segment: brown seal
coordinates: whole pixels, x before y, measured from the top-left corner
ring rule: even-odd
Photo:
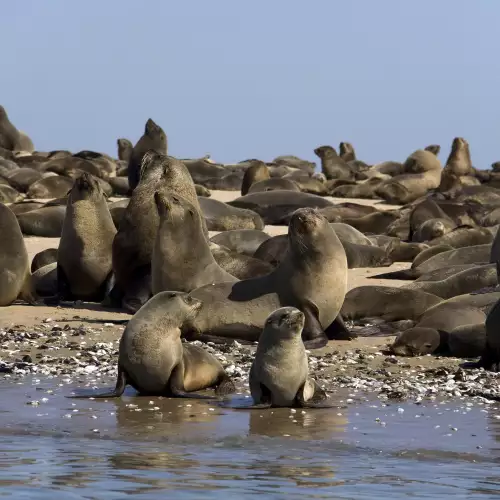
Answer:
[[[242,182],[241,187],[241,196],[247,195],[249,191],[251,186],[256,183],[262,181],[266,180],[271,178],[269,170],[265,163],[261,161],[257,160],[253,160],[250,165],[245,171]]]
[[[248,341],[256,341],[269,314],[280,307],[293,306],[302,311],[306,317],[303,337],[308,346],[313,348],[325,345],[329,336],[333,337],[352,338],[344,326],[339,315],[347,287],[347,261],[345,252],[339,239],[325,218],[312,209],[299,209],[294,214],[290,222],[288,233],[289,244],[285,258],[273,272],[265,276],[238,282],[234,284],[226,283],[205,286],[193,291],[191,295],[203,301],[203,307],[193,322],[192,327],[186,334],[189,339],[211,340],[225,342],[229,339]]]
[[[356,160],[356,156],[354,148],[351,143],[347,142],[341,142],[339,145],[339,155],[343,160],[347,162],[354,161]]]
[[[468,142],[463,138],[457,137],[453,140],[450,154],[446,162],[445,170],[457,176],[463,176],[471,174],[472,165],[469,146]]]
[[[154,197],[160,220],[152,255],[151,269],[152,277],[152,291],[153,295],[163,291],[174,290],[184,292],[190,292],[209,283],[230,282],[234,283],[238,280],[219,266],[210,250],[209,244],[204,234],[200,215],[194,206],[180,196],[155,192]]]
[[[334,148],[330,146],[325,145],[316,148],[314,152],[321,160],[322,173],[326,176],[327,179],[354,179],[353,173],[346,161],[339,156]]]
[[[104,394],[93,394],[75,397],[90,397],[99,398],[118,397],[122,395],[127,384],[131,385],[141,394],[174,397],[187,397],[201,399],[211,398],[207,396],[193,394],[193,392],[212,387],[216,388],[216,394],[224,395],[235,390],[234,385],[217,359],[201,348],[181,342],[181,331],[201,307],[201,302],[184,293],[176,292],[162,292],[151,299],[129,321],[120,341],[118,361],[118,374],[115,390]]]
[[[17,299],[23,300],[33,305],[36,300],[32,289],[30,267],[28,255],[22,234],[16,216],[4,205],[0,203],[0,232],[4,239],[0,253],[0,306],[7,306]]]
[[[167,136],[161,127],[155,123],[152,119],[148,119],[145,126],[145,130],[143,135],[135,145],[131,154],[128,166],[128,176],[130,189],[134,190],[139,182],[141,167],[144,155],[151,150],[161,154],[167,154]]]
[[[133,152],[133,145],[130,140],[123,138],[119,138],[117,141],[118,157],[119,159],[128,163],[129,162]]]

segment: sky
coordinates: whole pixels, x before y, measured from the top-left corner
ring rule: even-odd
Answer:
[[[312,149],[325,144],[337,146],[341,140],[353,143],[359,159],[372,163],[387,160],[401,161],[414,150],[436,142],[442,146],[441,161],[445,163],[453,137],[462,136],[469,141],[474,166],[483,168],[500,159],[500,67],[498,32],[500,0],[254,0],[245,2],[234,0],[84,0],[18,0],[2,3],[0,99],[15,126],[31,135],[37,150],[94,150],[116,155],[116,138],[125,137],[136,143],[150,117],[168,133],[169,154],[183,158],[210,155],[214,160],[229,163],[255,157],[267,161],[279,155],[290,154],[317,161]]]

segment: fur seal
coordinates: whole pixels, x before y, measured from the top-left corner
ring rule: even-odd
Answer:
[[[484,350],[478,363],[478,367],[482,367],[486,370],[496,372],[500,372],[500,299],[499,299],[488,314],[485,322],[486,336],[486,344]]]
[[[34,151],[34,147],[32,141],[25,133],[21,132],[11,123],[4,107],[0,105],[0,147],[10,151],[25,151],[30,152]]]
[[[37,181],[41,180],[43,177],[42,173],[32,168],[28,167],[24,167],[12,171],[8,175],[7,179],[10,185],[16,189],[21,192],[27,192],[30,186]]]
[[[109,290],[111,285],[112,265],[112,246],[116,231],[107,203],[99,183],[95,177],[85,171],[75,182],[69,193],[65,217],[57,255],[58,300],[73,300],[102,301]]]
[[[293,307],[284,307],[276,310],[267,318],[262,332],[260,336],[255,356],[249,374],[249,385],[254,404],[251,408],[282,407],[312,407],[319,406],[325,408],[326,394],[313,379],[309,378],[308,359],[301,335],[305,321],[304,313]]]
[[[34,273],[38,269],[44,266],[52,263],[57,262],[57,256],[58,248],[49,248],[37,253],[33,258],[31,265],[31,272]]]
[[[215,199],[203,198],[199,198],[199,204],[204,221],[209,231],[223,231],[241,229],[255,229],[260,230],[264,228],[264,223],[261,217],[255,212],[251,210],[237,207],[219,201]]]
[[[14,203],[22,200],[25,195],[22,195],[15,189],[9,185],[2,184],[0,187],[0,202],[5,204],[10,203]]]
[[[126,196],[130,193],[130,188],[128,178],[123,176],[119,176],[112,178],[108,179],[108,183],[109,183],[113,191],[114,195],[122,196]]]
[[[322,208],[332,206],[332,202],[325,198],[315,195],[292,191],[279,190],[248,194],[238,198],[228,203],[230,206],[252,210],[260,215],[266,224],[282,224],[284,219],[289,216],[296,210],[300,208]]]
[[[209,189],[204,186],[198,185],[200,184],[195,184],[195,188],[197,196],[206,197],[208,197],[207,198],[211,196],[211,193]]]
[[[295,181],[291,179],[281,178],[273,178],[253,183],[249,188],[248,193],[266,192],[275,190],[302,191],[298,185]]]
[[[185,165],[175,158],[157,153],[150,150],[143,158],[139,184],[134,190],[119,225],[119,229],[113,242],[113,267],[116,283],[109,301],[114,305],[120,305],[130,312],[134,312],[147,301],[151,293],[151,261],[153,249],[159,224],[159,218],[154,197],[154,192],[171,193],[188,200],[201,214],[200,207],[192,179]],[[202,224],[204,233],[208,235],[204,218]]]
[[[341,142],[339,145],[339,155],[343,160],[347,162],[354,161],[356,160],[356,156],[354,148],[351,143],[347,142]]]
[[[346,198],[353,198],[372,199],[377,198],[376,189],[382,184],[382,180],[378,178],[372,178],[363,183],[348,185],[350,184],[338,185],[333,188],[331,192],[331,196],[335,197]]]
[[[128,176],[130,189],[134,191],[139,181],[141,167],[144,155],[151,150],[161,154],[167,154],[167,137],[163,129],[150,118],[146,123],[144,133],[134,147],[130,156],[128,167]]]
[[[493,235],[490,230],[484,228],[465,226],[460,226],[443,235],[427,242],[430,246],[447,244],[455,248],[459,248],[475,246],[491,243],[493,242]]]
[[[119,138],[117,141],[118,159],[124,161],[128,163],[130,160],[133,150],[133,145],[131,141],[125,138]]]
[[[66,211],[66,207],[58,205],[59,206],[45,206],[41,208],[16,215],[23,234],[28,236],[51,237],[60,237],[64,221]]]
[[[203,232],[200,214],[187,200],[175,195],[166,195],[156,192],[154,197],[160,221],[152,254],[151,270],[153,295],[163,291],[175,290],[188,293],[209,283],[230,282],[234,283],[238,280],[219,266],[211,253],[208,242]]]
[[[203,301],[202,309],[193,321],[190,331],[186,333],[188,339],[213,340],[231,338],[246,341],[256,341],[269,314],[280,307],[287,306],[298,307],[305,315],[304,341],[312,348],[324,346],[328,339],[327,335],[350,338],[339,314],[347,287],[347,259],[341,243],[334,231],[326,220],[312,208],[298,209],[291,219],[288,231],[288,239],[289,243],[285,257],[278,267],[268,275],[233,283],[223,283],[201,287],[190,294]]]
[[[242,182],[241,187],[241,195],[244,196],[248,193],[252,185],[261,181],[267,180],[271,178],[269,170],[267,166],[263,162],[258,160],[253,160],[250,165],[245,171]]]
[[[396,211],[381,211],[365,215],[358,218],[345,218],[341,221],[350,225],[365,234],[381,234],[386,231],[390,224],[394,222],[400,218],[400,214]]]
[[[314,152],[320,159],[322,172],[328,180],[333,179],[345,179],[349,180],[354,179],[353,173],[346,161],[339,156],[334,148],[327,145],[326,145],[315,148]]]
[[[75,397],[88,397],[101,398],[118,397],[122,395],[128,383],[141,394],[202,399],[212,398],[208,396],[192,394],[197,391],[212,387],[216,388],[216,394],[224,395],[234,391],[234,385],[217,359],[201,348],[181,342],[181,329],[196,313],[201,307],[201,302],[185,293],[175,292],[162,292],[149,300],[129,321],[120,341],[118,363],[118,374],[115,390],[104,394],[94,394]]]
[[[28,189],[27,194],[28,198],[37,199],[59,198],[65,196],[71,188],[73,184],[73,180],[67,177],[57,175],[41,179],[31,184]]]
[[[15,216],[8,207],[0,203],[0,232],[4,240],[0,252],[0,306],[8,306],[17,299],[23,300],[33,305],[36,301],[32,288],[29,258],[19,224]]]
[[[424,148],[425,150],[430,152],[436,155],[437,156],[439,155],[441,148],[441,146],[436,144],[432,144]]]
[[[470,174],[472,167],[469,145],[465,139],[460,137],[455,137],[452,143],[451,151],[446,162],[445,169],[446,170],[457,176],[465,176]]]
[[[233,230],[222,232],[212,237],[210,241],[218,245],[221,245],[235,252],[250,256],[254,256],[256,251],[262,243],[270,238],[268,234],[260,230],[251,230],[246,229],[242,230]]]
[[[233,276],[240,280],[244,280],[252,278],[266,275],[273,271],[275,266],[270,263],[266,262],[248,255],[242,254],[232,251],[226,247],[210,242],[210,249],[215,260],[220,267]]]
[[[311,162],[292,155],[282,155],[273,159],[272,162],[273,164],[282,165],[286,165],[295,169],[299,169],[310,174],[314,173],[316,166],[315,162]]]
[[[414,282],[403,287],[406,289],[421,290],[446,299],[459,295],[466,294],[485,287],[497,286],[498,282],[495,264],[486,264],[488,265],[477,266],[459,272],[440,281]]]
[[[431,307],[443,301],[443,299],[437,296],[423,291],[392,287],[382,286],[367,286],[355,287],[347,293],[341,311],[342,317],[346,319],[354,319],[379,317],[388,321],[394,321],[406,319],[416,320],[427,310]]]

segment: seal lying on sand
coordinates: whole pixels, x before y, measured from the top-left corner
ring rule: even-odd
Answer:
[[[192,392],[212,387],[216,388],[217,395],[227,394],[235,390],[234,385],[217,359],[201,348],[181,342],[181,329],[196,313],[201,307],[201,302],[185,293],[175,292],[162,292],[151,299],[129,321],[120,341],[116,387],[112,392],[93,395],[73,396],[79,398],[101,398],[118,397],[122,395],[127,384],[132,385],[140,394],[206,399],[211,397],[194,394]]]
[[[325,218],[312,209],[297,209],[291,220],[288,233],[289,244],[285,258],[275,270],[268,275],[235,283],[224,283],[204,286],[194,291],[190,294],[203,301],[203,307],[186,333],[186,338],[208,341],[225,342],[229,339],[248,341],[257,341],[267,317],[275,310],[284,306],[294,306],[305,314],[304,340],[310,348],[325,346],[329,337],[351,338],[338,315],[345,296],[347,284],[347,261],[345,252],[339,239]]]

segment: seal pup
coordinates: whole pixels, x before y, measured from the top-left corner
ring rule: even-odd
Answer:
[[[267,318],[262,332],[260,336],[255,356],[249,374],[249,385],[254,404],[246,408],[296,407],[333,407],[326,403],[327,395],[314,380],[309,377],[308,359],[301,335],[305,320],[304,313],[293,307],[284,307],[276,310]]]
[[[201,302],[185,293],[168,291],[157,294],[146,303],[129,321],[120,340],[118,360],[118,372],[115,390],[102,394],[69,396],[79,398],[99,398],[121,397],[128,383],[141,394],[174,397],[183,397],[201,399],[213,399],[213,397],[195,394],[193,392],[214,387],[217,395],[224,395],[235,391],[234,385],[217,359],[201,348],[181,342],[181,330],[201,308]]]
[[[85,171],[74,183],[69,193],[64,221],[57,256],[57,274],[58,292],[56,296],[46,299],[47,303],[57,302],[61,300],[83,300],[99,302],[103,300],[111,285],[112,267],[112,246],[116,231],[106,200],[97,178]]]
[[[4,239],[0,251],[0,306],[8,306],[17,299],[23,300],[32,305],[36,303],[36,298],[33,292],[31,280],[30,265],[27,251],[18,221],[15,216],[8,207],[0,203],[0,233]]]
[[[152,291],[153,295],[163,291],[174,290],[184,292],[190,292],[209,283],[234,282],[238,280],[219,266],[210,250],[209,244],[203,232],[200,215],[193,205],[179,196],[155,192],[154,197],[160,221],[152,254],[151,268],[152,278]]]
[[[311,349],[324,346],[330,338],[354,338],[345,327],[339,314],[347,288],[347,258],[342,244],[326,219],[313,209],[305,208],[296,211],[291,219],[288,231],[288,246],[285,257],[276,269],[267,275],[234,283],[222,283],[204,286],[194,291],[190,294],[203,301],[203,307],[192,323],[190,331],[186,331],[186,339],[225,342],[229,339],[251,342],[257,341],[268,315],[279,307],[294,306],[305,314],[304,340]]]
[[[145,154],[151,150],[161,154],[167,154],[167,137],[163,129],[150,118],[146,123],[144,133],[134,147],[130,156],[128,167],[128,175],[130,190],[134,190],[138,184],[140,175],[142,161]]]

